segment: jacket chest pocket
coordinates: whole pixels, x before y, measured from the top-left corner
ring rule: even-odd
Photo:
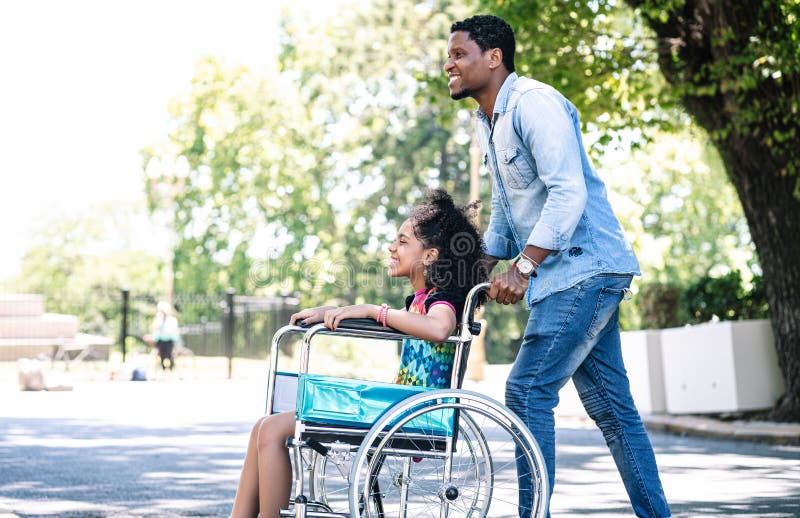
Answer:
[[[536,175],[531,165],[522,153],[516,146],[497,150],[497,158],[501,176],[510,188],[517,189],[524,189],[532,182]]]

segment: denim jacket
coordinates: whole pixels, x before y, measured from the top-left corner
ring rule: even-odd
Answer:
[[[608,201],[604,183],[593,169],[583,146],[577,109],[555,89],[543,83],[511,73],[503,83],[495,102],[492,122],[479,107],[477,114],[476,131],[483,155],[484,164],[493,179],[490,223],[484,237],[489,255],[502,259],[512,259],[528,244],[554,251],[542,262],[526,293],[529,306],[551,294],[568,288],[587,278],[600,273],[640,274],[638,262]]]

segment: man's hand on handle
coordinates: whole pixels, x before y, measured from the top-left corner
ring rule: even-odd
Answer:
[[[502,304],[515,304],[523,297],[528,287],[529,282],[529,278],[520,273],[515,267],[494,276],[490,279],[492,284],[488,291],[488,298]]]
[[[505,305],[517,303],[525,294],[529,285],[530,277],[523,274],[515,267],[513,267],[504,272],[494,276],[489,280],[492,284],[488,292],[489,299]],[[526,256],[534,260],[538,266],[552,251],[531,245],[527,245],[523,251]],[[491,272],[500,259],[487,254],[484,258],[484,263],[488,272]]]

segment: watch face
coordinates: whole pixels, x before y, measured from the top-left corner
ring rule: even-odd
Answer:
[[[534,267],[532,263],[528,260],[524,258],[520,258],[517,263],[517,267],[522,274],[529,275],[533,271]]]

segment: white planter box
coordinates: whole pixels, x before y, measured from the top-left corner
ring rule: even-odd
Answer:
[[[640,413],[653,414],[666,413],[666,406],[660,334],[660,330],[645,330],[641,331],[630,331],[621,333],[623,359],[628,375],[632,395]]]
[[[661,343],[667,413],[686,413],[730,412],[771,407],[784,391],[783,379],[778,366],[771,327],[768,320],[743,321],[711,323],[679,328],[661,330]]]

